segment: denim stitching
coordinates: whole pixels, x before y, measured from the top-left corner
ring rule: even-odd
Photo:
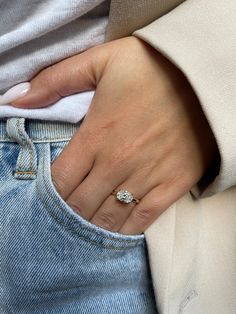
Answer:
[[[60,205],[57,200],[55,196],[49,191],[49,189],[46,190],[48,191],[50,195],[53,199],[56,205]],[[131,243],[135,242],[136,243],[135,239],[134,241],[122,239],[116,239],[116,240],[127,243]],[[64,208],[63,211],[70,220],[74,220],[77,221],[74,218],[70,217],[68,213],[67,213]],[[45,172],[43,172],[43,176],[45,182],[46,181]],[[85,226],[84,226],[87,230],[91,231],[89,227]],[[45,157],[43,160],[43,166],[45,166]],[[102,236],[105,237],[108,239],[110,239],[110,237],[105,235]],[[137,241],[137,242],[140,241],[144,240],[142,239],[138,240]],[[45,185],[46,187],[48,186],[46,185]]]
[[[65,134],[61,134],[61,137],[58,137],[58,134],[54,134],[57,136],[51,136],[49,133],[48,135],[43,137],[43,134],[45,134],[44,129],[44,124],[38,123],[42,125],[41,126],[42,135],[39,136],[36,134],[33,135],[35,136],[30,136],[31,139],[40,143],[42,142],[49,141],[66,141],[70,140],[73,135],[78,129],[81,125],[82,123],[81,121],[72,126],[70,126],[70,128],[68,132],[66,132],[66,139],[65,136],[64,138]],[[7,124],[7,120],[10,118],[5,118],[7,119],[0,119],[0,124],[2,131],[1,133],[5,133],[5,124]],[[7,141],[14,142],[6,135],[8,134],[1,134],[0,137],[0,141]],[[58,125],[56,122],[55,126],[56,128],[61,125]],[[15,118],[18,119],[22,119],[27,120],[29,119],[21,118]],[[54,127],[53,124],[49,124],[53,127],[52,128]],[[69,126],[72,123],[68,123]],[[62,127],[64,124],[65,123],[62,123]],[[37,133],[37,129],[36,132]]]
[[[37,192],[45,208],[56,221],[62,226],[73,234],[87,242],[91,243],[97,246],[104,248],[104,247],[109,249],[116,250],[121,250],[128,249],[132,247],[135,247],[137,244],[142,245],[143,245],[142,240],[137,240],[137,242],[128,241],[125,240],[115,239],[115,241],[128,243],[132,243],[135,245],[131,245],[122,247],[117,247],[110,245],[103,245],[95,241],[89,239],[84,236],[83,236],[76,231],[69,227],[65,224],[60,221],[57,216],[53,214],[50,207],[46,204],[40,191],[38,184],[36,184]],[[58,207],[61,211],[62,210],[65,215],[67,215],[63,208],[59,204],[55,203]],[[105,236],[105,235],[103,236],[110,240],[112,240],[111,239]],[[89,229],[85,226],[82,226],[86,229]],[[53,197],[53,201],[55,202],[55,200]],[[47,192],[49,192],[48,190],[47,188]],[[69,217],[68,217],[69,219],[71,218]],[[90,230],[89,230],[90,232],[92,231]]]
[[[52,142],[57,141],[57,142],[61,141],[59,142],[64,141],[62,142],[67,141],[69,141],[70,140],[72,136],[68,138],[53,138],[55,137],[50,138],[46,138],[42,139],[38,138],[32,138],[31,137],[32,141],[39,143],[45,143],[45,141],[48,142]]]
[[[45,138],[43,139],[32,137],[31,140],[36,143],[41,143],[62,142],[71,140],[71,137],[67,138]],[[7,137],[1,138],[0,136],[0,142],[8,142],[13,143],[17,141],[10,139],[12,138],[5,136]]]
[[[24,128],[24,121],[20,119],[17,119],[17,121],[16,125],[18,134],[22,143],[19,144],[20,148],[19,161],[17,164],[17,171],[14,173],[21,175],[27,174],[36,175],[37,171],[33,171],[33,149],[29,142],[28,144],[27,141],[26,143],[25,137],[21,129],[22,125]],[[29,170],[23,170],[23,149],[25,148],[21,148],[22,144],[24,145],[25,141],[29,151]]]
[[[36,182],[36,186],[37,192],[46,209],[49,211],[51,216],[57,220],[55,221],[59,222],[59,224],[64,226],[66,229],[75,234],[86,241],[92,243],[101,247],[104,247],[112,249],[117,250],[129,249],[131,247],[135,247],[137,244],[144,245],[144,238],[136,241],[132,241],[121,239],[114,239],[114,241],[127,243],[128,244],[135,244],[133,245],[126,246],[124,247],[120,247],[118,248],[111,245],[102,245],[92,240],[88,239],[84,236],[80,235],[79,233],[61,222],[52,212],[43,199],[43,197],[40,191],[40,189],[38,185],[38,182]],[[68,219],[72,221],[76,219],[71,218],[65,210],[58,202],[54,196],[52,195],[47,186],[45,183],[45,187],[48,193],[55,204],[55,205],[59,207],[59,208]],[[113,240],[109,237],[105,235],[102,236],[107,239],[112,241]],[[90,232],[93,232],[86,226],[82,226]],[[44,169],[45,163],[45,157],[44,155],[43,162],[43,169]],[[43,180],[46,181],[45,174],[43,170]]]
[[[30,163],[29,167],[30,166],[29,170],[31,171],[29,172],[33,172],[33,146],[32,148],[33,142],[31,146],[29,142],[29,151],[30,159]]]
[[[23,160],[22,162],[23,158],[23,153],[21,147],[22,146],[18,143],[20,148],[19,157],[18,156],[19,161],[17,161],[17,166],[16,164],[17,170],[17,172],[19,168],[20,171],[24,171],[22,169]],[[17,130],[17,134],[18,133],[21,140],[23,141],[23,137],[22,133],[20,129],[20,121],[21,120],[17,119],[16,126]]]
[[[35,171],[16,171],[13,173],[21,175],[22,174],[27,174],[32,175],[30,174],[35,175],[38,173]]]

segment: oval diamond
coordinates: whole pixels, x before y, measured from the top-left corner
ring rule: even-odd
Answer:
[[[129,204],[130,203],[133,201],[133,195],[129,192],[125,190],[121,190],[117,192],[116,196],[119,201],[125,203]]]

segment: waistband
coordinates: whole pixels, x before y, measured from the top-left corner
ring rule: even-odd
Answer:
[[[12,119],[16,120],[15,125],[20,127],[23,123],[26,132],[32,141],[37,143],[48,142],[66,141],[70,139],[82,123],[82,120],[77,123],[60,122],[54,121],[49,121],[37,120],[21,118],[7,118],[5,119],[0,119],[0,141],[9,142],[15,142],[8,136],[7,129],[7,124]]]

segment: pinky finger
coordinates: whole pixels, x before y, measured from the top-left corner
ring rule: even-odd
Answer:
[[[157,186],[153,189],[147,194],[143,198],[138,205],[136,205],[130,214],[126,221],[120,229],[118,233],[126,234],[130,235],[143,233],[163,212],[167,209],[181,196],[173,185],[162,184]]]

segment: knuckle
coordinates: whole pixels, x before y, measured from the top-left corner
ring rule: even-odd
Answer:
[[[165,190],[167,187],[168,186],[164,185],[162,187],[162,191],[161,189],[159,190],[163,192],[161,193],[159,193],[159,195],[152,198],[151,203],[151,207],[153,212],[155,213],[159,213],[168,208],[169,206],[169,197]]]
[[[151,209],[144,207],[138,207],[134,209],[134,213],[135,217],[137,220],[137,222],[144,223],[146,224],[147,223],[151,220],[152,220],[153,216],[153,213]]]
[[[50,66],[42,72],[42,78],[45,86],[47,86],[47,89],[50,90],[50,93],[58,97],[60,97],[64,96],[68,94],[67,86],[63,84],[64,80],[64,75],[63,75],[58,71],[57,70],[57,65],[53,65],[51,66]]]
[[[100,213],[99,213],[95,220],[94,219],[93,223],[105,229],[112,230],[112,231],[116,230],[116,222],[115,218],[112,213],[104,212]]]
[[[90,203],[89,201],[91,198],[91,194],[92,194],[91,190],[86,187],[80,186],[76,188],[76,190],[73,195],[73,199],[75,199],[75,203],[80,205],[82,208],[86,208]]]
[[[67,203],[69,206],[71,208],[78,214],[82,216],[83,216],[83,213],[81,207],[75,202],[71,201],[67,201]]]
[[[55,167],[57,166],[53,167],[53,171],[51,176],[53,184],[56,190],[63,199],[66,197],[65,194],[64,189],[65,191],[65,176],[62,170],[57,167]]]
[[[55,188],[59,195],[64,199],[65,199],[65,196],[63,190],[63,183],[59,180],[57,178],[56,182],[52,177],[52,181]]]
[[[53,66],[49,66],[49,67],[42,71],[41,74],[43,80],[45,85],[46,85],[52,88],[54,87],[56,78],[55,75],[55,68],[54,70]]]
[[[167,184],[167,188],[170,189],[170,188],[174,191],[176,191],[181,194],[183,192],[190,190],[192,186],[196,183],[196,180],[193,174],[189,169],[185,168],[186,169],[180,168],[178,172],[179,173],[175,173],[175,176],[171,178]]]
[[[187,171],[184,176],[180,183],[180,187],[185,190],[187,189],[188,190],[195,184],[198,178],[198,175],[196,175],[192,172],[194,171]]]

